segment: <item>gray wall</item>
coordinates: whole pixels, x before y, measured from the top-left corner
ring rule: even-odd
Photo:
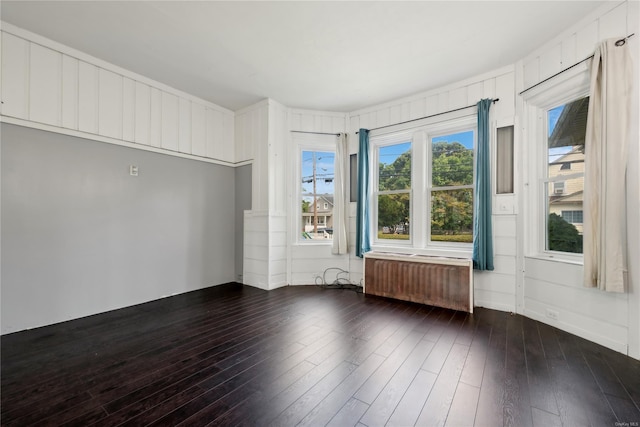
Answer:
[[[242,283],[243,265],[243,255],[244,243],[243,239],[244,233],[244,210],[251,210],[252,170],[250,165],[235,168],[235,183],[236,193],[235,206],[236,210],[235,233],[235,262],[236,280]]]
[[[235,280],[236,234],[235,172],[233,168],[180,158],[6,124],[1,124],[1,331],[7,333],[72,319]],[[129,176],[130,164],[138,165],[139,177]]]

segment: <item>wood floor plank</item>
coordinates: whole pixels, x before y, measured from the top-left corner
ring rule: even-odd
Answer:
[[[445,424],[446,427],[464,427],[474,425],[480,388],[460,382],[456,390]]]
[[[353,395],[383,362],[385,358],[375,353],[373,353],[353,372],[340,384],[321,402],[302,419],[298,426],[309,426],[324,425],[330,422],[336,414],[336,409],[345,405],[351,400]],[[367,407],[369,406],[357,400],[352,404],[360,403]],[[352,413],[350,409],[348,413]],[[342,420],[342,417],[337,418]],[[363,406],[355,405],[359,407]]]
[[[449,411],[469,349],[466,345],[454,343],[438,377],[427,399],[416,424],[419,425],[444,426],[449,413]]]
[[[10,426],[55,426],[178,425],[189,426],[332,425],[365,427],[427,425],[525,426],[630,425],[640,418],[640,362],[547,325],[516,315],[477,307],[472,314],[316,286],[288,287],[267,291],[231,283],[29,331],[0,337],[0,424]]]
[[[381,425],[385,425],[417,374],[421,366],[434,347],[434,343],[423,339],[418,344],[407,357],[404,362],[388,382],[372,403],[360,421],[368,426]]]
[[[329,427],[340,427],[356,425],[368,407],[368,405],[354,398],[350,399],[326,425]]]
[[[431,392],[437,378],[436,374],[424,370],[420,370],[396,407],[388,422],[389,426],[410,426],[415,425],[417,420],[421,413],[425,403]]]

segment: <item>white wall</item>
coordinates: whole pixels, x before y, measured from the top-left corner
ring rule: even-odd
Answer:
[[[523,272],[518,279],[523,285],[519,298],[523,303],[523,314],[640,359],[640,321],[637,313],[640,306],[640,277],[635,260],[640,259],[638,220],[638,171],[640,167],[638,155],[638,122],[637,85],[633,114],[633,127],[628,168],[629,256],[629,293],[615,294],[582,287],[582,265],[560,262],[535,256],[529,242],[521,241],[522,255],[518,258],[523,267]],[[638,2],[609,2],[567,31],[516,64],[517,82],[515,91],[520,92],[538,83],[560,71],[592,55],[598,42],[607,38],[622,37],[632,33],[637,34],[627,41],[634,54],[635,81],[638,82]],[[526,204],[527,198],[526,174],[520,186],[523,215],[518,217],[519,236],[526,236],[525,229],[530,228],[533,219]],[[521,98],[518,98],[518,112],[522,117],[523,131],[521,135],[523,147],[532,145],[537,141],[527,141],[528,129],[536,125],[531,118],[528,123]],[[524,172],[533,167],[521,153],[519,169]],[[558,320],[548,317],[548,310],[558,313]]]
[[[3,22],[1,33],[1,55],[2,121],[29,127],[121,145],[232,166],[235,162],[234,137],[234,112],[100,60],[45,38]]]
[[[2,334],[50,324],[235,280],[234,224],[235,220],[234,167],[249,162],[235,162],[233,112],[3,22],[0,34],[2,150]],[[133,178],[127,173],[130,164],[139,166],[140,176]]]
[[[288,109],[275,101],[267,99],[237,112],[235,126],[237,158],[241,161],[251,160],[253,172],[252,177],[252,206],[250,211],[245,211],[245,245],[243,283],[266,289],[272,289],[287,285],[287,218],[286,207],[287,201],[286,192],[287,182],[286,165],[289,154],[287,150],[288,133],[286,127],[288,116]]]
[[[1,216],[2,224],[1,315],[2,333],[8,333],[73,319],[235,280],[234,223],[236,219],[234,168],[118,146],[25,127],[2,123],[1,128]],[[138,166],[139,176],[131,176],[128,169],[131,164]]]
[[[297,196],[298,187],[295,178],[295,172],[298,160],[297,155],[298,151],[293,138],[288,139],[288,152],[292,154],[288,160],[287,169],[290,175],[288,190],[289,203],[288,208],[289,215],[288,226],[290,237],[288,241],[288,270],[287,274],[289,283],[295,285],[302,285],[315,284],[327,268],[338,268],[349,271],[349,255],[332,255],[331,250],[331,242],[316,243],[299,242],[297,230],[299,211]],[[294,109],[289,112],[290,119],[288,125],[289,131],[318,132],[332,134],[342,133],[346,132],[346,114],[321,111]],[[324,135],[319,137],[328,141],[336,140],[332,135]],[[335,280],[335,270],[332,275],[330,280]],[[309,136],[303,134],[296,135]]]

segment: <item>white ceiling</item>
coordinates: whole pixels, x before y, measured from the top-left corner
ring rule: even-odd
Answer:
[[[579,20],[604,1],[471,1],[283,2],[263,1],[259,2],[123,1],[2,1],[0,10],[2,20],[233,110],[237,110],[268,97],[291,107],[347,112],[444,85],[514,63]]]

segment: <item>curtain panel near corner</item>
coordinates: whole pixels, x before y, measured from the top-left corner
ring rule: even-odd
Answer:
[[[362,259],[365,253],[371,250],[370,245],[369,214],[369,130],[365,129],[359,129],[358,169],[357,179],[358,181],[356,223],[356,255]]]
[[[632,88],[632,72],[627,42],[621,46],[616,46],[616,39],[609,39],[601,43],[596,49],[591,65],[591,75],[590,94],[585,146],[584,219],[583,227],[584,275],[584,284],[588,287],[595,287],[610,292],[624,292],[624,273],[626,269],[626,206],[625,185],[629,132],[629,107]]]
[[[333,220],[333,233],[332,254],[340,255],[348,253],[346,225],[347,221],[347,217],[346,182],[347,178],[346,171],[346,163],[349,158],[348,153],[348,146],[345,133],[341,133],[337,138],[336,142],[334,178],[334,197]]]
[[[476,174],[474,208],[473,253],[473,259],[474,269],[481,270],[494,270],[493,259],[492,224],[491,199],[492,195],[491,186],[490,151],[490,140],[489,111],[492,103],[492,99],[483,99],[477,103],[477,133]]]

